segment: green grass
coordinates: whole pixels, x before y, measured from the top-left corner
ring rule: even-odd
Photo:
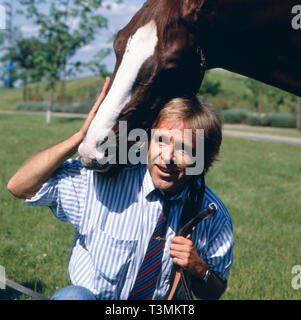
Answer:
[[[207,183],[219,195],[226,205],[233,218],[235,246],[234,255],[234,264],[232,268],[228,289],[222,299],[301,299],[301,291],[293,290],[291,286],[292,275],[291,270],[294,265],[300,264],[301,258],[300,246],[301,222],[300,210],[301,206],[300,189],[301,171],[300,162],[301,150],[299,146],[248,140],[243,140],[238,138],[224,137],[221,155],[221,159],[207,177]]]
[[[0,88],[0,95],[1,99],[0,106],[0,110],[10,110],[14,107],[13,106],[22,101],[22,89],[8,89]]]
[[[223,91],[216,97],[217,99],[226,100],[230,103],[230,107],[235,106],[250,107],[245,97],[249,93],[243,81],[246,78],[237,74],[222,70],[220,71],[212,71],[206,74],[206,77],[215,81],[218,80],[221,82]],[[66,82],[66,94],[67,98],[72,98],[73,103],[83,100],[89,100],[88,97],[90,93],[94,99],[94,97],[99,88],[101,88],[104,82],[103,78],[95,76],[88,77],[71,80]],[[22,88],[8,89],[0,88],[0,94],[1,98],[0,103],[0,110],[11,110],[14,106],[22,101]],[[46,87],[46,83],[33,83],[28,85],[29,91],[34,95],[38,95],[42,97],[44,101],[49,101],[49,92]],[[56,87],[55,98],[60,94],[60,83],[58,83]]]
[[[245,81],[247,77],[224,70],[217,69],[206,72],[205,77],[214,82],[219,81],[221,84],[221,91],[213,98],[208,96],[210,102],[220,107],[235,108],[243,108],[255,111],[253,98],[251,98],[251,91],[247,87]],[[103,77],[95,76],[70,80],[66,82],[66,103],[89,101],[94,100],[99,90],[102,86],[104,82]],[[22,88],[12,89],[0,89],[0,94],[1,98],[0,103],[0,110],[10,110],[16,105],[22,101]],[[28,94],[36,97],[38,96],[44,100],[42,101],[49,101],[49,91],[47,88],[46,83],[43,82],[39,83],[33,83],[28,85]],[[264,112],[269,113],[273,111],[273,104],[264,96],[263,106]],[[56,86],[54,101],[57,102],[58,98],[61,94],[61,84],[59,81]],[[290,110],[289,106],[284,105],[280,107],[280,113],[286,113]]]
[[[207,72],[205,76],[212,81],[220,81],[222,90],[214,99],[226,100],[230,104],[230,108],[233,107],[249,108],[251,107],[249,103],[246,98],[247,95],[249,95],[249,90],[246,86],[244,82],[247,77],[234,73],[223,70],[214,70]]]
[[[296,130],[297,129],[281,128],[264,127],[256,126],[240,125],[236,125],[226,124],[228,125],[224,125],[224,129],[228,129],[232,131],[238,131],[245,132],[256,133],[275,136],[289,137],[296,138],[301,138],[301,132]]]
[[[53,118],[51,125],[45,125],[45,117],[22,115],[15,116],[7,115],[0,115],[0,126],[1,146],[0,161],[2,165],[0,176],[0,240],[1,244],[0,253],[0,265],[5,267],[7,277],[36,290],[49,297],[60,287],[69,284],[68,269],[68,259],[73,239],[74,232],[72,227],[68,224],[62,223],[52,216],[48,208],[28,208],[23,201],[13,198],[6,189],[6,184],[11,176],[25,160],[35,153],[71,135],[81,125],[81,120],[72,120],[60,118]],[[0,290],[0,299],[12,299],[17,298],[28,299],[24,296],[20,296],[13,291],[4,292]]]
[[[300,192],[301,170],[300,164],[301,152],[300,146],[247,140],[225,136],[220,156],[221,161],[217,162],[207,176],[207,183],[223,200],[233,218],[235,244],[234,261],[229,280],[228,289],[221,299],[301,299],[301,290],[293,290],[291,286],[292,275],[291,270],[294,265],[301,264],[300,238],[301,232],[301,201]],[[2,166],[0,176],[0,265],[5,267],[7,277],[50,297],[57,289],[69,284],[68,269],[68,260],[74,234],[73,228],[68,224],[57,221],[48,208],[37,208],[27,207],[22,200],[14,199],[5,188],[9,179],[25,160],[35,153],[68,137],[80,127],[82,120],[54,118],[51,125],[46,125],[44,116],[24,115],[0,115],[0,131],[1,143],[0,162]],[[4,291],[0,290],[0,299],[30,299],[11,290]]]
[[[102,87],[104,82],[103,78],[95,76],[91,76],[93,77],[88,77],[71,80],[66,82],[66,98],[72,100],[72,102],[77,102],[90,100],[96,98],[97,93]],[[22,101],[22,96],[23,92],[21,88],[8,89],[0,88],[0,94],[1,98],[0,103],[0,110],[10,110],[16,105]],[[49,89],[48,91],[45,83],[34,83],[28,85],[29,91],[35,96],[39,95],[45,101],[49,101]],[[54,99],[55,101],[60,94],[60,83],[57,83]]]

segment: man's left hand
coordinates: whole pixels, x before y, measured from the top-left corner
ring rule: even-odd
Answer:
[[[193,275],[199,278],[205,277],[206,269],[206,264],[204,260],[200,258],[195,247],[190,239],[185,239],[187,238],[177,236],[172,239],[170,247],[170,255],[173,259],[174,263],[182,267]]]

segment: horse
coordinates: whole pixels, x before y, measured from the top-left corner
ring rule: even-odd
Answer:
[[[295,17],[293,8],[296,4],[294,0],[147,0],[126,26],[118,32],[114,42],[114,49],[116,56],[116,62],[108,94],[99,109],[78,151],[86,168],[103,172],[108,172],[115,166],[105,161],[107,153],[103,148],[112,132],[118,139],[110,144],[116,149],[121,138],[120,123],[126,120],[127,128],[122,134],[126,135],[131,129],[140,128],[147,131],[151,128],[160,110],[166,102],[175,97],[192,96],[198,92],[206,71],[215,68],[222,68],[260,81],[292,93],[301,97],[301,70],[300,66],[301,46],[301,30],[292,27],[292,21]],[[127,142],[127,151],[131,147]]]

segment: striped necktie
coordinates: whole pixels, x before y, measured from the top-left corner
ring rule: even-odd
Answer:
[[[170,200],[164,200],[163,207],[163,211],[158,219],[157,224],[154,231],[149,243],[144,259],[140,268],[133,288],[129,296],[128,300],[151,300],[155,289],[157,281],[161,268],[162,262],[162,258],[166,240],[165,240],[167,221],[168,216],[170,208],[171,202]]]

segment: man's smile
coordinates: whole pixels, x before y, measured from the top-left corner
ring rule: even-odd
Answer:
[[[157,169],[158,167],[159,172],[163,174],[163,175],[170,176],[179,174],[181,170],[177,169],[178,168],[173,168],[163,167],[156,164]]]

